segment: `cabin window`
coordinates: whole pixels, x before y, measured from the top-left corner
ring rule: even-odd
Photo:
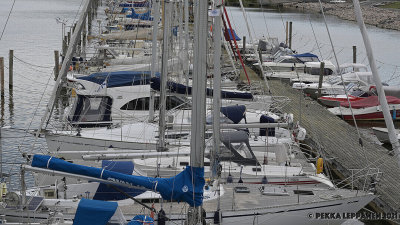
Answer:
[[[140,111],[149,110],[150,101],[150,97],[144,97],[142,98],[134,99],[130,101],[123,106],[122,105],[121,110],[138,110]],[[169,110],[179,107],[180,109],[189,108],[189,104],[187,103],[182,99],[178,97],[174,96],[167,96],[166,105],[166,109]],[[155,110],[159,110],[160,102],[159,96],[155,96],[155,102],[154,104]]]
[[[294,190],[294,194],[303,195],[314,195],[313,191],[305,190]]]

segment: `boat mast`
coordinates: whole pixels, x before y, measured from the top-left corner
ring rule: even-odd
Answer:
[[[35,135],[37,137],[38,137],[45,123],[50,120],[50,117],[53,110],[56,98],[61,90],[61,82],[65,82],[70,63],[72,59],[72,55],[75,51],[79,40],[81,36],[80,35],[84,25],[89,9],[91,5],[92,0],[87,0],[83,8],[82,7],[82,12],[74,30],[69,46],[66,53],[58,76],[55,84],[54,85],[50,99],[45,111],[44,115],[41,120],[40,126]]]
[[[153,12],[154,12],[152,40],[152,55],[151,74],[151,78],[155,77],[155,73],[158,68],[158,53],[157,55],[158,45],[157,46],[158,40],[157,41],[158,32],[158,24],[160,17],[160,0],[155,0],[153,3]],[[154,111],[155,91],[152,89],[150,89],[150,93],[149,114],[149,122],[153,122],[154,120]]]
[[[160,101],[159,124],[159,142],[158,151],[166,151],[165,140],[165,134],[166,122],[165,118],[166,112],[166,89],[168,70],[169,48],[170,39],[171,31],[171,4],[170,0],[164,0],[164,20],[163,41],[162,64],[161,75],[160,80],[161,78],[160,85],[160,98],[159,103]]]
[[[216,172],[217,166],[216,168],[218,162],[217,157],[219,153],[220,143],[220,118],[221,96],[221,72],[220,68],[221,46],[221,9],[220,11],[221,0],[214,0],[214,9],[212,12],[212,16],[214,20],[213,29],[214,53],[214,57],[213,90],[213,152],[212,156],[213,160],[212,165],[214,168],[212,169],[214,178],[216,177]]]
[[[190,165],[193,167],[204,167],[205,130],[206,114],[206,95],[205,91],[206,89],[207,67],[207,46],[208,28],[207,30],[208,22],[208,1],[202,0],[196,0],[195,4],[194,43],[193,85],[192,92],[192,105],[191,142]],[[188,215],[188,223],[189,225],[201,223],[202,219],[202,206],[195,207],[190,207]]]
[[[377,70],[376,63],[373,53],[370,42],[363,19],[360,5],[359,0],[353,0],[354,8],[356,16],[357,21],[362,35],[368,58],[371,69],[373,76],[374,81],[376,85],[379,101],[381,105],[382,110],[387,128],[388,129],[389,139],[392,145],[392,148],[395,154],[397,154],[398,160],[398,165],[400,168],[400,145],[396,133],[390,112],[386,97],[383,88],[379,75]]]

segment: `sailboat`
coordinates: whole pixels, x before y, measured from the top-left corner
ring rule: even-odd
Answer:
[[[164,179],[151,177],[133,176],[98,168],[76,165],[51,156],[35,155],[31,160],[31,165],[23,168],[39,172],[39,171],[67,176],[74,176],[78,178],[119,186],[141,188],[161,193],[162,201],[153,205],[159,216],[155,221],[161,223],[172,224],[185,221],[189,224],[195,224],[207,222],[215,224],[245,224],[251,222],[259,224],[271,223],[276,224],[322,224],[326,223],[333,224],[339,224],[344,221],[342,218],[334,221],[311,219],[317,213],[330,212],[339,214],[356,212],[376,196],[367,192],[359,190],[312,188],[300,188],[296,186],[285,186],[279,187],[263,184],[252,185],[236,183],[221,185],[217,182],[212,184],[205,184],[204,175],[205,124],[206,120],[205,111],[205,84],[206,72],[207,14],[208,2],[199,0],[197,2],[195,26],[195,52],[196,58],[194,80],[193,101],[194,105],[192,114],[197,121],[192,125],[190,166],[186,167],[185,171],[174,177]],[[29,207],[19,211],[14,208],[4,210],[4,215],[12,216],[11,212],[18,212],[17,217],[33,221],[42,221],[47,219],[44,213],[36,214],[38,209],[43,210],[40,201],[31,212]],[[134,215],[143,214],[143,205],[136,204],[121,208],[125,215]],[[219,33],[218,22],[214,29]],[[220,19],[218,15],[214,17],[215,22]],[[170,206],[166,213],[162,208]],[[23,194],[23,205],[27,205]],[[115,207],[115,203],[107,207]],[[217,12],[220,5],[217,3]],[[78,202],[85,202],[85,199]],[[182,202],[181,204],[172,201]]]

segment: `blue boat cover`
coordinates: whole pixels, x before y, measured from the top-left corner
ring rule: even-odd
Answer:
[[[141,14],[137,14],[133,8],[130,10],[132,10],[132,14],[130,15],[126,15],[127,18],[138,19],[143,20],[147,20],[151,21],[155,18],[151,17],[151,11],[149,10],[146,12]]]
[[[260,128],[259,135],[260,136],[275,136],[275,128]],[[266,115],[262,115],[260,118],[260,123],[275,123],[275,120],[272,118]],[[268,134],[267,132],[268,130]]]
[[[149,1],[145,1],[141,2],[127,3],[123,3],[119,4],[119,7],[145,7],[149,6]]]
[[[237,124],[244,118],[245,118],[246,107],[243,105],[233,105],[235,106],[231,106],[221,107],[220,111],[233,122],[236,124]]]
[[[73,225],[84,225],[91,224],[102,225],[106,225],[113,215],[118,207],[118,204],[115,202],[107,202],[95,200],[91,200],[82,198],[79,203],[75,216],[73,223]]]
[[[154,225],[154,219],[148,216],[142,215],[137,215],[126,225]]]
[[[122,200],[127,198],[127,196],[118,191],[106,184],[101,183],[97,189],[93,199],[98,200],[109,201],[113,201]],[[102,163],[102,168],[112,171],[129,175],[132,175],[134,169],[134,165],[132,161],[111,161],[103,160]],[[120,186],[117,188],[130,195],[134,197],[141,194],[145,192],[145,190],[125,187]]]
[[[142,187],[160,193],[163,199],[168,200],[173,200],[186,202],[191,206],[200,206],[203,201],[203,188],[205,183],[204,176],[204,168],[193,167],[187,166],[184,171],[173,177],[169,178],[157,178],[140,176],[128,175],[103,169],[79,165],[67,162],[61,159],[46,155],[33,155],[32,166],[35,167],[48,169],[97,178],[123,184]]]
[[[192,91],[192,87],[188,87],[188,86],[170,81],[168,81],[167,84],[167,90],[168,90],[172,93],[184,94],[191,95]],[[253,95],[251,93],[245,92],[244,92],[243,92],[221,91],[221,98],[224,99],[247,99],[249,100],[253,99]],[[155,90],[160,91],[160,79],[159,77],[155,77],[151,79],[151,88]],[[206,93],[208,97],[212,97],[213,95],[213,89],[207,88]]]
[[[240,41],[242,39],[236,34],[235,30],[232,29],[234,37],[235,37],[236,41]],[[231,29],[229,29],[228,27],[227,32],[229,36],[230,40],[233,40],[233,38],[232,34]]]
[[[94,73],[88,76],[78,78],[78,79],[90,81],[109,88],[116,87],[126,86],[141,85],[150,84],[151,72],[149,71],[118,71],[116,72],[104,72]],[[155,76],[158,77],[160,76],[160,73],[156,73]]]
[[[298,58],[301,57],[309,57],[318,58],[318,56],[314,54],[310,53],[305,53],[301,54],[297,54],[291,55]]]

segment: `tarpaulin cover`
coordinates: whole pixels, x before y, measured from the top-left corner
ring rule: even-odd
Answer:
[[[127,18],[129,18],[143,20],[148,20],[152,21],[153,19],[153,17],[151,17],[151,11],[149,10],[146,12],[141,14],[137,14],[133,8],[130,10],[132,10],[132,14],[130,15],[126,15]]]
[[[94,73],[88,76],[78,78],[78,79],[90,81],[96,83],[100,85],[104,85],[109,88],[115,87],[128,86],[150,84],[151,72],[149,71],[118,71],[116,72],[104,72]],[[155,76],[158,77],[160,76],[160,73],[156,73]]]
[[[310,53],[305,53],[301,54],[296,54],[291,56],[299,58],[302,57],[311,57],[318,58],[318,56],[314,54]]]
[[[245,118],[246,107],[243,105],[233,105],[235,106],[231,106],[221,107],[220,111],[228,118],[234,123],[237,124],[244,118]]]
[[[154,225],[154,219],[148,216],[142,215],[137,215],[126,225]]]
[[[201,206],[203,199],[203,188],[205,183],[204,176],[204,167],[199,168],[187,166],[184,171],[183,171],[174,177],[168,178],[157,178],[140,176],[128,175],[103,169],[79,165],[67,162],[61,159],[45,155],[33,155],[32,166],[35,167],[59,171],[102,179],[122,184],[142,187],[160,193],[163,199],[181,201],[187,202],[191,206]]]
[[[91,224],[102,225],[106,225],[113,215],[118,207],[118,204],[115,202],[108,202],[95,200],[91,200],[82,198],[79,203],[75,216],[74,220],[73,225],[84,225]]]
[[[136,1],[138,2],[128,3],[123,3],[119,4],[119,7],[144,7],[149,6],[149,2],[147,1]]]
[[[189,87],[182,84],[176,83],[168,80],[166,89],[172,93],[184,94],[191,95],[192,91],[192,87]],[[243,92],[221,91],[221,98],[224,99],[253,99],[253,95],[251,93],[245,92],[244,92]],[[151,88],[155,90],[160,91],[160,77],[156,77],[151,79]],[[213,96],[213,89],[211,89],[207,88],[206,93],[209,97]]]
[[[351,107],[356,109],[370,107],[376,106],[380,105],[379,101],[378,96],[372,96],[359,100],[351,102]],[[386,96],[386,97],[388,104],[400,104],[400,99],[392,96]],[[342,103],[341,102],[340,106],[349,108],[349,104],[347,101]]]
[[[110,201],[110,200],[115,201],[120,200],[127,199],[127,196],[116,190],[108,185],[100,183],[99,187],[97,189],[93,199],[97,200]],[[132,175],[134,169],[134,165],[132,161],[111,161],[103,160],[102,163],[102,168],[106,169],[110,171],[121,173],[129,175]],[[117,188],[130,195],[134,197],[141,194],[145,192],[145,190],[125,187],[120,186]]]

